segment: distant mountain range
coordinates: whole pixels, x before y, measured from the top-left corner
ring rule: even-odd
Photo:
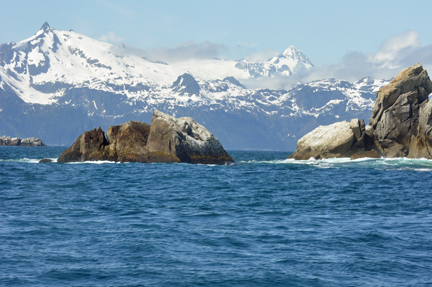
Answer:
[[[300,70],[310,69],[314,66],[304,54],[292,45],[279,55],[264,62],[235,61],[215,59],[188,61],[170,64],[148,60],[138,55],[124,51],[119,47],[92,39],[74,32],[56,30],[45,23],[35,35],[17,43],[9,43],[0,45],[0,135],[23,137],[36,136],[49,145],[69,145],[84,131],[99,126],[105,129],[110,125],[123,123],[130,120],[150,121],[153,110],[157,109],[175,116],[190,116],[213,132],[227,149],[250,149],[295,150],[296,142],[303,135],[319,125],[356,117],[367,119],[373,106],[376,92],[387,81],[365,78],[354,83],[333,79],[317,81],[299,85],[290,90],[249,89],[241,84],[242,80],[279,76],[289,77]]]

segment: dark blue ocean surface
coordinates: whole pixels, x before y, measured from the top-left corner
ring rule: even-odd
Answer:
[[[403,159],[350,161],[346,159],[297,162],[285,159],[290,153],[276,152],[231,151],[237,164],[226,166],[179,164],[99,163],[62,164],[58,163],[36,164],[41,158],[58,158],[64,147],[0,147],[0,286],[428,286],[432,285],[432,161]]]

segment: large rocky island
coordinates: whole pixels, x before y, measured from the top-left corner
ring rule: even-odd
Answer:
[[[0,137],[0,146],[47,146],[41,141],[43,140],[34,137],[26,138],[22,138],[24,139],[13,137],[7,136],[4,136]]]
[[[210,164],[224,164],[228,162],[234,162],[233,158],[226,152],[217,138],[204,127],[189,117],[176,118],[155,110],[150,125],[136,121],[130,121],[122,125],[109,127],[106,136],[100,127],[84,133],[66,150],[58,157],[58,162],[75,162],[107,160],[121,162],[140,162],[144,163],[163,162],[169,163],[178,162]]]
[[[289,157],[298,160],[304,160],[312,158],[319,159],[339,157],[351,157],[352,159],[364,157],[389,157],[432,158],[432,102],[427,98],[432,91],[432,83],[426,70],[424,70],[421,64],[417,64],[400,72],[388,85],[381,88],[377,93],[377,97],[368,126],[365,126],[364,120],[353,119],[349,122],[344,121],[325,126],[318,127],[300,139],[297,144],[297,150]]]

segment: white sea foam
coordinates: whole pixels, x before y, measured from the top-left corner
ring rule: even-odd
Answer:
[[[313,166],[317,168],[327,169],[330,168],[357,168],[355,167],[364,168],[382,169],[403,170],[409,170],[421,172],[428,172],[432,171],[432,160],[424,158],[419,159],[403,158],[382,158],[378,159],[370,158],[363,158],[354,160],[350,160],[350,158],[332,158],[330,159],[324,159],[316,160],[318,159],[301,160],[287,159],[265,160],[248,160],[238,161],[234,164],[230,164],[227,166],[240,164],[242,165],[247,164],[257,165],[261,164],[272,165],[280,165]],[[29,163],[33,164],[38,163],[42,159],[29,158],[26,157],[18,159],[0,159],[0,163],[12,162],[25,163]],[[128,162],[123,163],[112,161],[87,161],[85,162],[72,162],[66,164],[127,164]],[[49,158],[53,163],[57,163],[57,158]],[[209,166],[217,166],[215,165],[206,165]],[[178,163],[181,164],[188,164],[184,163]]]
[[[419,159],[401,158],[382,158],[378,159],[372,158],[363,158],[352,160],[349,158],[339,158],[321,159],[317,160],[312,158],[308,160],[296,160],[292,159],[274,160],[265,160],[261,161],[257,160],[241,161],[238,163],[243,164],[274,164],[297,165],[307,165],[325,169],[330,168],[341,168],[348,167],[352,168],[354,167],[384,169],[390,168],[394,169],[409,170],[422,171],[420,172],[432,171],[432,160],[424,158]]]
[[[92,161],[76,162],[71,162],[65,164],[120,164],[120,162],[110,161],[104,160],[106,161]]]

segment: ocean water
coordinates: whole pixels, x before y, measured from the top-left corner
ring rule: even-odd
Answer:
[[[367,159],[352,161],[345,159],[298,161],[286,160],[289,152],[229,151],[237,163],[225,166],[208,165],[115,163],[110,162],[63,164],[59,163],[37,164],[41,158],[57,158],[65,147],[0,147],[0,286],[432,286],[432,161],[403,159]]]

